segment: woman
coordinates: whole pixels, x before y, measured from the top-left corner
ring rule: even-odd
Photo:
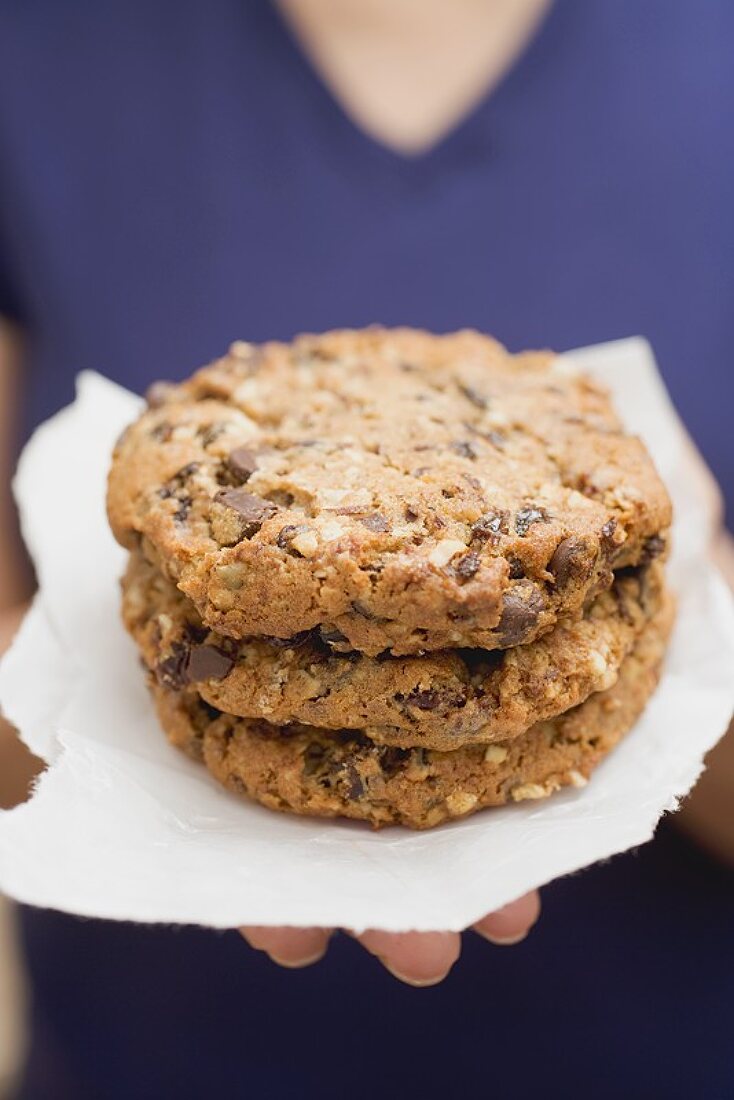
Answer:
[[[75,372],[89,366],[140,390],[153,378],[182,376],[240,336],[255,340],[376,320],[445,330],[474,324],[514,346],[574,346],[638,332],[651,337],[675,400],[731,499],[734,486],[729,440],[731,312],[722,290],[734,275],[729,199],[734,181],[734,150],[722,107],[733,90],[728,51],[734,13],[723,0],[451,0],[253,0],[138,0],[97,5],[0,3],[0,311],[26,342],[4,337],[4,428],[29,427],[70,399]],[[23,928],[34,995],[32,1044],[24,1097],[245,1095],[285,1097],[436,1094],[480,1087],[556,1096],[721,1096],[732,1076],[725,1016],[734,988],[734,968],[726,945],[734,904],[732,874],[669,831],[641,852],[547,889],[544,918],[527,944],[503,955],[466,936],[464,957],[445,983],[421,996],[392,982],[347,936],[336,937],[322,964],[293,975],[272,969],[231,935],[133,928],[25,911]],[[442,980],[459,954],[458,936],[392,937],[372,931],[362,943],[399,976],[424,985]],[[732,853],[732,765],[725,745],[709,782],[715,792],[690,819],[704,843]],[[287,965],[304,967],[324,954],[329,932],[248,929],[249,942]],[[528,930],[538,905],[529,897],[481,924],[483,933],[507,943]],[[5,536],[3,599],[10,608],[26,595],[22,560]]]

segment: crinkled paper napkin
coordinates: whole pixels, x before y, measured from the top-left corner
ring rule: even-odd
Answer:
[[[682,430],[645,341],[630,339],[564,355],[570,369],[580,365],[611,387],[628,426],[644,437],[675,500],[675,548],[670,570],[679,601],[678,622],[661,686],[637,726],[582,790],[569,789],[544,800],[495,809],[423,834],[395,827],[376,833],[363,825],[279,815],[228,794],[200,767],[169,746],[157,725],[134,647],[120,626],[118,581],[125,558],[109,532],[104,511],[105,479],[114,440],[140,408],[140,399],[93,373],[79,376],[77,400],[38,430],[22,456],[16,483],[25,536],[37,567],[41,590],[0,670],[0,701],[30,748],[49,763],[30,802],[0,815],[0,889],[19,901],[89,916],[149,922],[191,923],[220,928],[248,923],[372,927],[394,930],[458,930],[525,891],[650,839],[661,813],[672,809],[698,778],[704,754],[724,732],[734,707],[734,614],[732,596],[706,555],[716,511],[710,479]]]

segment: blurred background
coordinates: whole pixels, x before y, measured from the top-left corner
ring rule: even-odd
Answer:
[[[141,393],[154,378],[181,378],[240,338],[254,341],[376,321],[446,330],[475,326],[512,347],[573,347],[640,333],[651,340],[673,400],[722,487],[722,509],[734,504],[734,453],[731,440],[734,255],[733,4],[728,0],[124,0],[0,0],[0,649],[10,640],[34,585],[18,536],[9,484],[18,449],[33,427],[71,399],[77,371],[95,369]],[[337,937],[324,963],[299,973],[282,973],[232,935],[108,925],[0,904],[0,1094],[26,1100],[130,1097],[447,1095],[512,1091],[513,1096],[721,1099],[734,1095],[734,1063],[728,1019],[734,994],[734,814],[734,766],[728,738],[680,818],[646,848],[544,890],[544,916],[526,944],[503,954],[468,936],[463,957],[443,986],[420,991],[400,987],[346,937]],[[22,802],[36,767],[9,730],[0,728],[0,806]],[[722,531],[719,553],[731,562],[731,541]]]

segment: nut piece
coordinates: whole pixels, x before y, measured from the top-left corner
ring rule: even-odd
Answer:
[[[599,676],[603,676],[608,667],[606,659],[602,653],[594,649],[589,655],[589,663],[594,673]]]
[[[467,813],[474,808],[478,800],[477,796],[469,792],[464,792],[458,791],[449,795],[446,799],[446,804],[451,814],[455,816]]]
[[[242,566],[237,563],[232,563],[219,566],[216,570],[217,577],[226,588],[231,591],[241,589],[244,583],[244,579]]]
[[[484,756],[484,761],[489,764],[498,765],[504,762],[508,756],[508,750],[501,745],[496,744],[494,745],[489,745],[486,750]]]
[[[519,785],[512,790],[511,794],[514,801],[518,801],[532,799],[540,799],[545,797],[551,793],[552,787],[549,789],[542,785],[537,783],[527,783]]]
[[[428,561],[433,565],[439,568],[445,566],[458,552],[466,550],[466,546],[463,542],[453,539],[445,539],[438,542],[428,555]]]
[[[575,769],[573,769],[568,772],[566,777],[571,785],[576,788],[581,788],[587,785],[588,780],[582,773]]]
[[[589,656],[589,663],[593,672],[597,678],[597,690],[605,690],[610,687],[616,682],[618,673],[614,668],[609,666],[605,655],[598,651],[592,651]]]
[[[309,558],[313,556],[317,551],[319,546],[319,541],[316,533],[312,530],[306,530],[295,535],[291,541],[290,545],[299,553],[304,557]]]
[[[322,541],[329,542],[344,535],[344,529],[340,523],[334,520],[328,520],[320,525],[319,531]]]

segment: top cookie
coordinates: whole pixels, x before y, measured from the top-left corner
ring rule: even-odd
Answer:
[[[643,563],[664,550],[671,502],[642,443],[624,432],[605,391],[584,376],[573,375],[548,352],[511,356],[496,341],[471,331],[438,337],[412,329],[373,329],[299,337],[291,344],[234,344],[228,354],[178,386],[153,387],[149,408],[118,442],[110,475],[108,505],[112,529],[124,546],[139,546],[192,599],[208,626],[235,637],[261,634],[283,638],[318,626],[333,647],[399,655],[453,647],[504,648],[531,641],[612,581],[612,569]]]

